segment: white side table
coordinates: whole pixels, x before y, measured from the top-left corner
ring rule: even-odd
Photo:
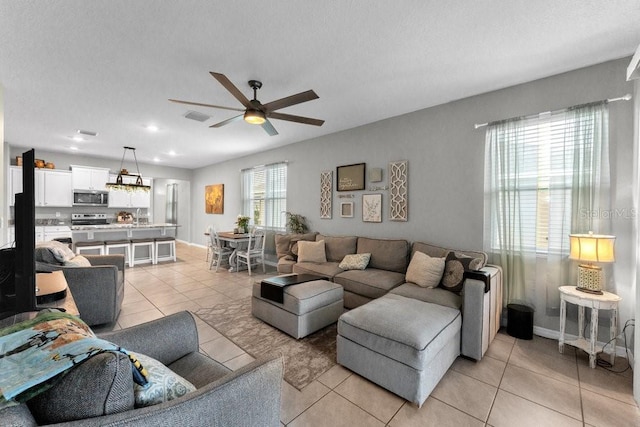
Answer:
[[[563,353],[564,343],[568,344],[586,351],[589,355],[590,368],[595,368],[596,364],[596,354],[603,351],[602,347],[597,345],[598,315],[600,309],[610,310],[610,339],[614,340],[610,357],[611,364],[613,365],[615,360],[617,328],[617,314],[618,304],[621,299],[620,297],[612,293],[604,291],[602,295],[592,294],[577,290],[575,286],[563,286],[559,288],[561,294],[560,323],[559,353]],[[565,341],[566,313],[566,302],[578,305],[578,325],[579,335],[577,340]],[[591,323],[589,341],[583,336],[584,324],[584,316],[585,307],[591,308]]]

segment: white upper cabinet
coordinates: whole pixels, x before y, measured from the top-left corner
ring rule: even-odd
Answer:
[[[35,205],[41,207],[71,207],[73,203],[72,180],[72,176],[71,172],[59,170],[40,169],[36,169],[34,175]],[[15,194],[23,192],[22,177],[22,167],[10,167],[10,198],[9,202],[12,207],[15,203]]]
[[[109,169],[103,168],[94,168],[71,165],[72,173],[72,185],[74,190],[82,190],[105,191],[107,190],[106,185],[109,179]]]

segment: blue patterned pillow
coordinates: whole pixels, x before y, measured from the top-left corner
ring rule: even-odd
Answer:
[[[196,390],[196,387],[188,381],[175,373],[158,361],[148,356],[137,353],[132,353],[139,361],[148,373],[148,379],[149,383],[144,387],[134,383],[135,406],[138,407],[150,406],[184,396],[188,393]]]

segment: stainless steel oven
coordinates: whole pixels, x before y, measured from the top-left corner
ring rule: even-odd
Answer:
[[[74,190],[74,195],[73,206],[99,206],[108,207],[108,192],[104,191],[78,190]]]

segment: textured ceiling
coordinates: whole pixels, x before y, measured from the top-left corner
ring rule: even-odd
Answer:
[[[413,1],[373,2],[364,0],[308,2],[291,0],[269,1],[156,0],[64,1],[0,1],[0,82],[4,87],[5,139],[11,145],[66,152],[74,145],[80,154],[121,159],[123,146],[134,146],[140,161],[180,167],[194,168],[351,128],[439,104],[633,54],[640,41],[640,1],[549,0]],[[280,111],[326,120],[322,127],[272,120],[280,135],[269,137],[261,128],[239,121],[215,130],[208,126],[238,114],[231,111],[172,104],[168,97],[240,108],[240,103],[209,75],[209,70],[223,73],[250,98],[249,78],[264,82],[257,96],[264,103],[313,88],[321,98]],[[203,123],[183,118],[189,109],[213,116]],[[99,133],[80,142],[71,140],[77,128]],[[160,130],[152,134],[144,127],[154,123]]]

